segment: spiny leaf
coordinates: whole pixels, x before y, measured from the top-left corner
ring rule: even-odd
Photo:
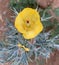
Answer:
[[[54,11],[55,15],[58,16],[59,16],[59,8],[55,8]]]

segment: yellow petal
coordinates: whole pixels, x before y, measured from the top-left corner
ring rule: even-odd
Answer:
[[[17,46],[21,48],[22,47],[23,47],[19,42]]]
[[[39,21],[38,20],[34,29],[36,35],[37,33],[37,35],[41,33],[40,32],[43,30],[43,26],[41,22]]]
[[[23,47],[26,52],[29,52],[30,50],[30,49],[25,47],[24,45]]]
[[[29,53],[30,49],[19,43],[18,44],[17,46],[24,49],[27,53],[28,51]]]
[[[20,33],[24,33],[25,31],[23,27],[23,20],[21,16],[21,14],[20,12],[16,18],[15,23],[16,30],[17,29]]]
[[[25,32],[27,33],[23,33],[24,38],[26,39],[30,39],[34,38],[43,30],[43,26],[41,22],[38,21],[37,25],[34,27],[35,28],[30,31]]]

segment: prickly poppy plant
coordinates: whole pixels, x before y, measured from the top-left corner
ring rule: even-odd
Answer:
[[[58,34],[52,38],[50,38],[51,34],[51,31],[45,32],[44,29],[45,31],[45,26],[48,24],[43,25],[45,24],[42,23],[48,20],[48,22],[51,17],[49,16],[45,17],[45,12],[47,10],[44,10],[44,12],[42,13],[38,11],[37,12],[37,8],[35,9],[27,7],[29,8],[19,8],[24,10],[20,10],[20,12],[18,12],[18,4],[22,4],[22,3],[14,3],[16,1],[15,0],[10,0],[14,2],[13,6],[16,6],[14,7],[13,8],[14,13],[18,15],[16,15],[15,24],[12,24],[7,18],[6,21],[6,25],[7,23],[6,27],[8,28],[8,31],[6,31],[5,36],[6,36],[5,39],[0,41],[0,64],[3,64],[7,62],[11,62],[11,65],[29,65],[29,62],[33,62],[33,58],[35,61],[38,60],[37,62],[40,63],[42,63],[40,62],[39,61],[39,57],[43,57],[45,59],[50,58],[50,53],[52,53],[52,52],[55,48],[58,49],[59,49],[59,44],[58,46],[59,40],[59,34]],[[24,1],[23,4],[27,2],[27,3],[29,3],[30,6],[31,4],[34,5],[32,1],[31,3],[32,0],[31,1],[30,0],[26,0],[26,1],[26,2]],[[27,1],[29,1],[31,2],[28,2]],[[18,0],[16,0],[17,1],[18,2]],[[19,0],[21,1],[23,0]],[[40,11],[42,11],[41,9]],[[43,17],[42,15],[43,14]],[[43,60],[42,62],[43,63]]]
[[[38,60],[41,55],[43,58],[49,58],[50,57],[50,53],[51,53],[53,49],[57,48],[58,50],[59,46],[59,45],[55,43],[58,43],[55,41],[59,41],[59,35],[58,35],[55,37],[51,39],[49,39],[50,32],[44,33],[45,32],[40,32],[42,33],[38,34],[38,36],[34,38],[33,42],[30,41],[32,40],[25,39],[22,34],[18,32],[18,31],[15,27],[10,21],[6,19],[7,27],[10,29],[6,32],[5,36],[6,34],[6,37],[4,41],[0,41],[0,63],[2,64],[7,62],[11,62],[11,65],[21,65],[21,64],[25,65],[29,65],[28,62],[33,62],[32,57],[33,55],[34,57],[35,58],[33,59]]]

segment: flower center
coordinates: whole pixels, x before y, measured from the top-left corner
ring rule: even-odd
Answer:
[[[27,25],[29,23],[28,19],[27,21]]]
[[[30,25],[30,23],[28,19],[26,22],[27,27],[31,26]]]

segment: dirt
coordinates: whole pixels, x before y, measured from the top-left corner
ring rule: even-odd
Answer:
[[[0,0],[0,40],[3,39],[5,31],[7,31],[8,28],[6,28],[6,24],[5,24],[6,18],[8,18],[11,19],[11,21],[13,21],[14,22],[14,19],[11,16],[13,16],[13,12],[10,10],[10,8],[9,8],[9,2],[10,0]],[[59,51],[58,50],[56,50],[51,55],[49,59],[47,59],[47,61],[45,62],[45,65],[59,65]],[[34,62],[29,64],[29,65],[36,65]],[[55,5],[57,4],[54,2],[54,4],[51,5],[56,7]],[[10,63],[6,63],[4,65],[10,65]],[[2,65],[1,63],[0,65]],[[57,0],[54,1],[57,1]],[[59,4],[58,2],[57,3]],[[54,4],[55,4],[55,5]]]
[[[59,51],[57,50],[55,50],[51,55],[46,64],[44,65],[59,65]]]
[[[42,9],[49,7],[47,6],[51,6],[53,10],[54,9],[58,7],[59,9],[59,0],[36,0],[37,4],[42,8],[44,8]]]
[[[14,15],[9,6],[9,1],[11,0],[0,0],[0,40],[4,40],[2,39],[6,36],[4,35],[5,31],[9,28],[6,27],[6,23],[5,23],[7,18],[14,22],[14,18],[12,16]]]

